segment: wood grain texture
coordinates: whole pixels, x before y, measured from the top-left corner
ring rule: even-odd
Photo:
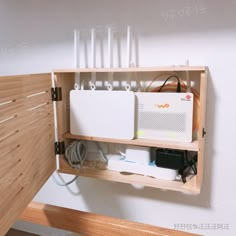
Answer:
[[[54,227],[59,229],[66,230],[81,234],[85,236],[120,236],[122,235],[133,236],[196,236],[196,234],[187,233],[174,230],[129,221],[96,214],[79,211],[55,206],[32,202],[26,209],[20,217],[20,220],[26,221],[47,226]]]
[[[70,92],[74,87],[74,74],[72,73],[65,73],[67,74],[54,75],[55,79],[55,83],[56,87],[61,87],[62,89],[62,101],[57,102],[56,106],[57,112],[57,118],[58,130],[57,128],[58,134],[58,139],[59,141],[63,141],[63,137],[64,133],[69,132],[70,128],[70,107],[69,96]]]
[[[201,188],[203,180],[203,169],[204,153],[205,139],[205,135],[203,135],[203,128],[205,131],[205,122],[206,114],[205,116],[206,110],[206,104],[207,84],[207,71],[200,73],[200,108],[201,106],[200,113],[199,131],[198,135],[199,139],[199,143],[198,162],[197,167],[198,171],[197,180],[197,184],[198,188]]]
[[[51,78],[49,81],[49,74],[36,74],[34,75],[28,75],[12,76],[0,77],[1,78],[0,97],[0,103],[8,101],[12,99],[17,99],[22,98],[22,95],[27,96],[44,91],[50,91],[51,87]],[[48,76],[47,80],[45,80],[44,76]]]
[[[54,138],[54,125],[52,103],[49,94],[51,86],[51,81],[50,74],[33,75],[6,77],[0,77],[0,96],[1,100],[0,109],[0,177],[0,235],[4,235],[35,195],[55,169]]]

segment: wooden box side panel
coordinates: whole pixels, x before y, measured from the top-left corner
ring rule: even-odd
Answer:
[[[55,84],[56,87],[61,87],[62,89],[62,100],[57,102],[56,105],[57,121],[58,141],[63,141],[63,134],[70,131],[70,103],[69,99],[70,95],[70,91],[74,88],[74,73],[57,73],[59,74],[54,74]]]
[[[207,87],[207,71],[200,73],[200,118],[198,136],[199,136],[198,140],[199,144],[198,159],[198,163],[197,167],[198,171],[197,180],[197,186],[200,190],[202,185],[203,179],[203,170],[204,156],[205,136],[205,132],[206,107]]]

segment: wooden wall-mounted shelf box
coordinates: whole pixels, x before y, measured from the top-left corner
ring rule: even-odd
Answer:
[[[57,70],[53,71],[53,77],[55,81],[55,86],[61,88],[62,94],[62,99],[56,102],[56,109],[58,142],[67,141],[75,139],[91,140],[112,143],[118,143],[169,148],[195,151],[198,152],[198,174],[195,176],[189,176],[187,181],[184,185],[181,181],[169,181],[159,180],[145,176],[137,175],[123,175],[117,172],[102,169],[100,165],[91,166],[89,163],[79,171],[71,168],[60,155],[60,172],[90,177],[107,180],[128,183],[137,183],[147,186],[195,194],[199,194],[201,189],[203,174],[204,142],[205,115],[207,72],[206,67],[180,67],[134,68],[105,69]],[[195,82],[200,94],[200,110],[199,119],[198,139],[190,143],[167,142],[150,140],[128,140],[102,139],[98,137],[88,137],[74,136],[69,133],[69,91],[74,88],[75,77],[75,73],[80,73],[81,80],[88,82],[92,72],[97,72],[97,80],[104,78],[107,80],[107,74],[112,71],[115,79],[120,80],[129,73],[137,79],[142,80],[150,79],[158,73],[180,73],[184,76],[187,70],[191,79]],[[51,91],[51,73],[42,74],[15,76],[1,76],[0,79],[0,235],[4,235],[43,185],[51,175],[56,168],[54,126],[54,112]]]
[[[190,67],[180,66],[178,67],[166,67],[144,68],[121,68],[107,69],[103,68],[91,69],[81,69],[55,70],[54,73],[56,80],[56,86],[62,88],[62,100],[57,103],[58,133],[60,142],[68,140],[88,140],[111,143],[130,144],[144,146],[186,150],[198,152],[198,161],[197,168],[199,173],[195,176],[189,176],[187,183],[184,184],[180,181],[172,181],[158,180],[150,177],[132,174],[133,175],[124,175],[120,173],[104,169],[102,169],[100,165],[96,166],[89,164],[80,170],[72,169],[63,158],[60,158],[60,172],[107,180],[135,184],[139,184],[147,186],[178,191],[186,193],[199,194],[201,189],[203,170],[204,137],[203,132],[205,129],[205,112],[207,73],[206,67]],[[157,73],[174,73],[181,74],[183,79],[185,79],[186,71],[188,71],[191,81],[195,82],[198,91],[200,95],[200,111],[199,118],[198,139],[193,141],[192,143],[170,142],[155,140],[146,140],[142,139],[126,140],[109,139],[97,137],[76,136],[69,133],[70,129],[69,118],[69,92],[74,86],[76,73],[80,73],[80,80],[86,84],[91,78],[91,73],[96,72],[97,76],[97,81],[103,81],[108,79],[108,73],[112,72],[115,81],[122,81],[130,74],[129,78],[133,76],[134,80],[144,81],[152,79]]]

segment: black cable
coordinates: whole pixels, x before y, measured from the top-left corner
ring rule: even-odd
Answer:
[[[172,75],[170,76],[165,80],[163,84],[160,88],[158,92],[161,92],[162,89],[165,85],[167,81],[171,78],[176,78],[178,81],[177,88],[176,92],[181,92],[181,85],[179,77],[175,75]]]

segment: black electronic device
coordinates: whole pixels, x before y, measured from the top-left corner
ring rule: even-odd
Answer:
[[[155,161],[156,166],[164,168],[173,169],[178,171],[182,178],[182,180],[185,184],[187,175],[190,173],[190,169],[191,171],[192,169],[194,174],[197,174],[197,170],[196,166],[197,160],[197,156],[196,152],[192,152],[184,150],[163,149],[161,148],[154,148],[151,153],[152,156],[152,160],[156,160]]]

